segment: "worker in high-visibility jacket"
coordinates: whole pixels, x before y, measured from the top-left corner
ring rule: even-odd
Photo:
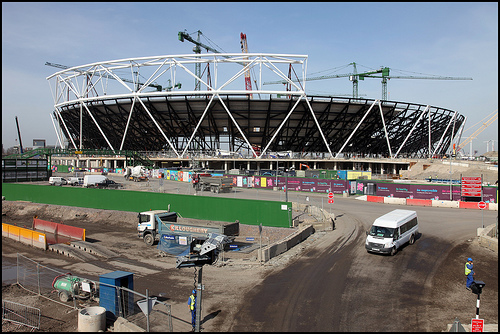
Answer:
[[[468,258],[466,264],[465,262],[465,267],[466,283],[466,289],[470,290],[471,283],[475,281],[474,280],[473,275],[475,275],[475,273],[473,270],[473,260],[472,258]]]
[[[188,300],[188,305],[191,312],[192,318],[192,324],[193,330],[195,329],[196,319],[196,289],[193,289],[192,292],[192,296],[191,294]]]

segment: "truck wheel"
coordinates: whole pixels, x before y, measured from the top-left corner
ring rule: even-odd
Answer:
[[[412,234],[409,240],[409,244],[412,245],[414,244],[415,240],[414,234],[413,236]]]
[[[144,241],[148,246],[152,246],[154,242],[154,238],[153,238],[152,234],[147,234],[146,236],[145,234],[143,241],[144,239]]]
[[[215,189],[215,193],[218,194],[220,193],[220,188],[216,187]]]
[[[396,246],[394,246],[391,251],[390,255],[393,256],[396,254],[397,250]]]
[[[62,302],[66,302],[70,300],[70,296],[68,292],[66,291],[60,291],[59,294],[59,298]]]

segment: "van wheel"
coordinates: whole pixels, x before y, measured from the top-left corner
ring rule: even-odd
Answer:
[[[396,254],[397,250],[395,246],[394,246],[391,251],[390,255],[393,256]]]
[[[148,235],[144,236],[144,241],[148,246],[152,246],[154,242],[154,239],[152,235],[150,234],[146,234]]]
[[[411,235],[409,240],[409,244],[412,245],[414,244],[415,240],[415,239],[414,235]]]

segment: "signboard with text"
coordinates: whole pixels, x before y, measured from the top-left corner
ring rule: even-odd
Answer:
[[[481,197],[482,189],[482,178],[480,177],[462,177],[461,184],[461,196],[466,197]]]
[[[471,326],[471,332],[483,332],[484,330],[484,319],[472,319]]]

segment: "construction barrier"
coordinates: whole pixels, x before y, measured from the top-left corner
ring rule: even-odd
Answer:
[[[417,206],[423,206],[428,207],[432,206],[432,200],[422,199],[407,199],[406,201],[406,205]]]
[[[438,207],[455,208],[459,208],[459,205],[460,201],[447,201],[435,200],[431,200],[432,202],[432,207]]]
[[[401,198],[387,197],[383,197],[384,201],[382,201],[386,204],[391,204],[406,205],[406,198]]]
[[[34,247],[39,248],[46,250],[47,248],[47,240],[45,234],[28,229],[4,223],[2,223],[2,236],[15,240],[22,243],[30,245]]]
[[[42,220],[37,218],[33,218],[33,229],[39,230],[56,235],[64,236],[74,240],[81,240],[85,241],[85,229],[80,228],[58,223]]]
[[[460,202],[459,207],[459,208],[470,209],[478,209],[479,211],[478,203],[476,202]],[[485,210],[488,210],[489,203],[486,203],[486,207]]]
[[[379,196],[367,195],[367,201],[369,202],[384,203],[384,197]]]

